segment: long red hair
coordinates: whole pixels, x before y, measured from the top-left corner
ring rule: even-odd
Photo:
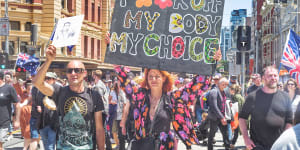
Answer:
[[[163,93],[167,93],[171,91],[172,90],[174,81],[173,78],[172,78],[170,73],[166,71],[158,70],[164,78],[165,76],[166,78],[166,79],[164,83],[163,84],[163,88],[162,86],[163,90],[162,89]],[[148,84],[148,74],[151,69],[147,69],[147,67],[144,71],[144,79],[141,83],[141,87],[144,88],[148,89],[150,88]]]

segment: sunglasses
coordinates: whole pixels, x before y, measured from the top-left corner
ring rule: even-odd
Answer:
[[[50,80],[55,78],[46,77],[45,80]]]
[[[65,71],[69,74],[72,74],[74,70],[74,73],[81,73],[85,71],[85,69],[81,68],[67,68],[67,71]]]
[[[290,83],[286,84],[288,85],[293,86],[296,84]]]

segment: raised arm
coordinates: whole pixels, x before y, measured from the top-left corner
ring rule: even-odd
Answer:
[[[46,73],[52,62],[55,58],[56,54],[56,48],[52,45],[51,45],[47,48],[46,53],[46,60],[42,66],[41,66],[36,75],[33,79],[33,83],[35,87],[45,95],[48,96],[52,96],[54,92],[54,90],[52,86],[44,82]]]

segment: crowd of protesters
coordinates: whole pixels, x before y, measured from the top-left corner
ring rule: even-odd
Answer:
[[[133,150],[142,149],[146,150],[171,149],[177,149],[178,140],[182,141],[189,150],[193,144],[205,146],[210,150],[214,148],[216,141],[214,136],[218,129],[221,131],[225,149],[234,149],[238,136],[242,134],[246,148],[259,150],[278,149],[292,147],[298,150],[297,141],[300,127],[294,125],[300,122],[300,93],[297,81],[291,78],[284,83],[279,82],[278,70],[272,66],[266,67],[263,73],[252,75],[245,93],[246,97],[242,96],[241,87],[236,76],[232,75],[228,78],[217,75],[211,77],[198,75],[190,76],[176,74],[154,69],[144,69],[144,76],[135,76],[125,67],[117,66],[113,75],[108,77],[103,75],[101,70],[95,70],[91,72],[92,79],[86,80],[88,74],[83,63],[75,60],[68,63],[66,73],[67,79],[62,80],[53,72],[48,72],[49,65],[55,59],[56,49],[53,45],[47,48],[47,59],[35,75],[25,80],[17,79],[15,73],[0,71],[0,150],[3,149],[3,143],[9,140],[13,130],[20,129],[24,140],[24,150],[30,149],[35,150],[42,139],[43,146],[46,150],[61,149],[106,149]],[[284,133],[285,130],[294,136]],[[289,137],[291,145],[287,139]]]

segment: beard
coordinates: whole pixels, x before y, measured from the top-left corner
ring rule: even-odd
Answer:
[[[272,89],[276,89],[277,87],[277,83],[268,82],[266,85],[268,88]]]

